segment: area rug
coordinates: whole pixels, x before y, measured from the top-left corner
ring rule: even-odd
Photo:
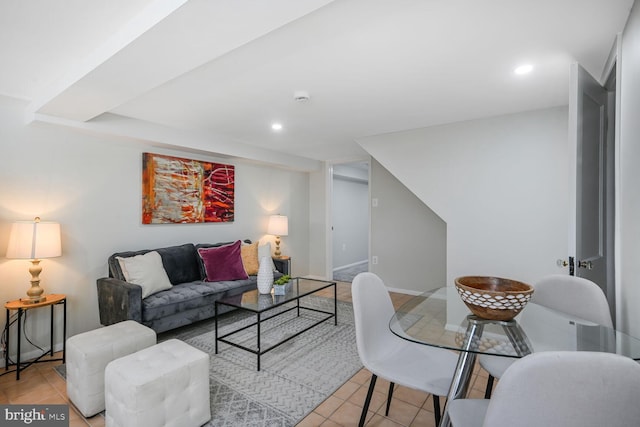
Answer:
[[[362,367],[357,351],[352,307],[350,303],[338,302],[338,326],[334,325],[333,319],[328,320],[263,355],[261,359],[261,371],[257,371],[257,359],[254,354],[223,343],[219,343],[219,353],[215,355],[215,334],[212,321],[208,331],[196,336],[174,336],[210,354],[210,376],[212,419],[208,426],[294,426],[336,390]],[[262,348],[266,347],[299,329],[301,325],[312,323],[320,314],[303,310],[299,319],[294,310],[264,322],[262,326]],[[255,317],[237,311],[221,316],[220,333],[225,333],[255,321]],[[304,305],[333,312],[333,299],[311,296],[303,300]],[[255,347],[255,326],[231,338],[235,342]]]
[[[338,301],[338,325],[331,319],[309,330],[263,355],[261,359],[261,371],[256,371],[256,355],[223,343],[219,343],[219,354],[215,354],[214,320],[208,320],[158,335],[158,342],[173,338],[180,339],[210,355],[210,396],[212,419],[206,426],[294,426],[362,368],[357,349],[352,304]],[[263,348],[289,334],[305,323],[312,323],[320,315],[314,312],[302,311],[299,319],[295,310],[268,320],[262,326]],[[221,334],[255,321],[255,317],[235,310],[220,316],[219,330]],[[333,311],[333,299],[314,296],[303,298],[303,305],[327,311]],[[233,341],[249,346],[255,342],[255,326],[233,337]],[[64,377],[65,373],[64,364],[55,369]]]

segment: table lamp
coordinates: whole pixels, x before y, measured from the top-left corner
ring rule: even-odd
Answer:
[[[22,303],[33,304],[45,301],[44,290],[40,285],[40,280],[39,275],[42,270],[40,263],[40,259],[47,258],[56,257],[61,255],[60,224],[53,222],[41,222],[39,217],[35,217],[34,221],[22,221],[16,222],[12,225],[6,257],[16,259],[29,259],[32,264],[29,270],[31,277],[31,287],[27,292],[28,298],[21,299]]]
[[[278,215],[271,215],[269,219],[267,233],[276,236],[275,242],[276,248],[274,254],[277,258],[281,256],[280,247],[280,236],[288,236],[288,217],[284,215]]]

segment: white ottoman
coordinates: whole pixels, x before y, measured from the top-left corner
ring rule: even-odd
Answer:
[[[105,399],[106,409],[105,418],[107,427],[199,427],[211,419],[209,396],[209,355],[179,340],[171,339],[109,363],[105,371]]]
[[[67,394],[69,398],[86,418],[105,410],[104,387],[104,371],[108,363],[116,359],[153,345],[156,343],[156,335],[155,331],[135,321],[125,321],[76,335],[66,340],[66,376]]]

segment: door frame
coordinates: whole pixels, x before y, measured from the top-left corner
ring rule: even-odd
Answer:
[[[605,88],[609,89],[608,85],[612,78],[615,78],[615,99],[613,103],[615,110],[615,117],[613,121],[613,126],[614,136],[613,140],[614,164],[613,180],[614,190],[614,199],[613,203],[614,209],[613,222],[614,220],[613,245],[614,257],[613,261],[614,275],[615,301],[616,313],[614,321],[616,326],[622,324],[623,317],[621,311],[623,306],[621,298],[622,269],[621,264],[621,233],[620,229],[621,219],[621,183],[620,158],[621,100],[621,69],[620,65],[622,50],[622,32],[619,32],[616,36],[605,65],[601,79]]]
[[[606,136],[608,145],[613,153],[613,164],[607,167],[613,167],[613,172],[608,174],[613,182],[613,215],[607,215],[607,221],[613,221],[612,226],[606,225],[611,231],[612,236],[607,236],[611,241],[606,243],[612,254],[612,263],[608,267],[613,267],[613,274],[607,277],[608,282],[612,281],[614,286],[615,324],[620,324],[622,317],[621,311],[620,286],[621,282],[620,253],[620,141],[620,79],[621,67],[617,66],[621,53],[621,42],[622,34],[618,33],[604,67],[598,83],[610,92],[614,91],[614,99],[612,103],[615,113],[614,120],[609,120],[609,130]],[[569,137],[568,141],[569,157],[569,208],[568,253],[577,263],[576,254],[577,232],[576,228],[577,212],[577,140],[578,124],[575,120],[577,115],[575,110],[578,106],[573,102],[569,102]],[[570,87],[569,100],[577,99],[577,86],[572,83]],[[578,67],[572,67],[571,82],[575,81]],[[616,83],[614,88],[608,85],[612,81]]]

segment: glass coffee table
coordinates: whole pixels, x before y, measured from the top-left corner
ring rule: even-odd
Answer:
[[[332,318],[334,319],[334,325],[337,325],[337,297],[336,282],[302,278],[293,278],[284,295],[264,294],[260,294],[257,289],[245,292],[241,294],[221,299],[215,302],[215,353],[218,354],[218,343],[222,342],[257,355],[257,370],[260,371],[262,355],[316,326],[317,326]],[[282,316],[295,310],[295,315],[285,322],[296,322],[296,319],[301,319],[301,313],[309,312],[314,314],[313,319],[307,319],[303,322],[299,321],[299,328],[294,328],[294,332],[287,334],[275,342],[268,343],[263,347],[261,332],[266,332],[261,330],[267,320]],[[218,323],[219,306],[228,306],[257,315],[255,321],[219,336]],[[333,312],[304,304],[304,298],[323,290],[333,287]],[[251,346],[229,339],[233,336],[250,328],[255,328],[255,345]]]

